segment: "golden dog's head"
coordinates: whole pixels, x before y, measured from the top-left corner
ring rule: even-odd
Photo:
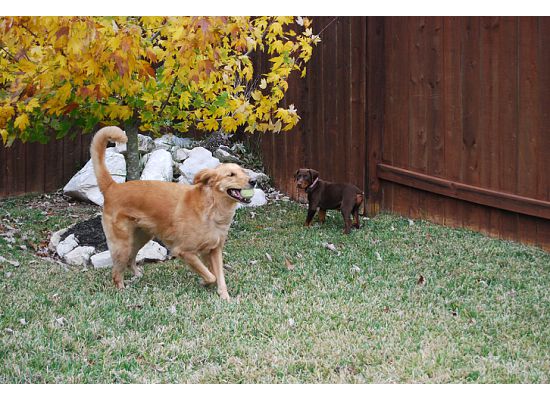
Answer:
[[[214,168],[209,168],[201,170],[195,175],[194,184],[201,184],[210,186],[214,190],[227,195],[228,198],[241,203],[249,204],[252,198],[241,195],[241,190],[252,189],[255,187],[256,181],[250,178],[239,165],[231,163],[224,163]]]

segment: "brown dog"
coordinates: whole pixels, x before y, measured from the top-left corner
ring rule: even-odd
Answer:
[[[97,132],[91,144],[92,162],[99,187],[105,199],[102,220],[104,230],[113,262],[112,278],[117,288],[124,288],[123,275],[128,267],[136,276],[141,276],[142,272],[136,265],[135,259],[138,251],[153,237],[157,237],[170,248],[172,254],[185,260],[195,272],[201,276],[205,285],[217,282],[217,293],[224,299],[229,299],[224,276],[222,252],[235,211],[238,202],[245,203],[250,201],[241,196],[240,190],[253,188],[256,184],[237,164],[222,164],[214,169],[204,169],[195,176],[194,185],[184,185],[175,183],[156,181],[133,181],[117,184],[112,178],[104,164],[105,150],[108,140],[119,142],[126,142],[127,138],[124,132],[117,127],[105,127]]]
[[[353,227],[360,228],[359,215],[359,209],[364,200],[364,193],[354,185],[350,184],[334,183],[319,179],[319,173],[315,169],[298,169],[295,173],[295,178],[298,188],[305,190],[308,196],[308,212],[305,225],[309,227],[318,208],[319,210],[319,222],[324,223],[327,209],[340,209],[345,223],[344,233],[349,235],[351,226],[351,216],[353,213],[354,221]]]

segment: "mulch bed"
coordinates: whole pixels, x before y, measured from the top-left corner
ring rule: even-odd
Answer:
[[[64,240],[68,235],[74,234],[80,246],[94,246],[97,252],[102,252],[107,250],[107,244],[101,221],[101,215],[92,218],[78,223],[71,227],[61,236],[61,240]]]

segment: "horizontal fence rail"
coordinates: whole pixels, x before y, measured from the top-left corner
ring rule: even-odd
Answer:
[[[550,219],[550,202],[530,198],[483,188],[444,179],[384,164],[377,164],[379,178],[388,181],[437,194],[479,204],[523,214],[548,219]]]

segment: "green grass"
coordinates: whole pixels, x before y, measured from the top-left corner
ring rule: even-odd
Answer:
[[[33,256],[28,243],[45,240],[48,232],[76,221],[74,215],[93,215],[94,207],[73,206],[72,216],[61,208],[45,219],[36,196],[0,202],[0,215],[10,214],[7,223],[21,228],[15,243],[8,243],[0,235],[0,255],[21,262],[19,267],[4,265],[0,270],[0,383],[109,383],[113,382],[246,383],[426,382],[437,383],[550,383],[550,255],[536,248],[493,239],[469,231],[446,228],[420,220],[410,225],[408,220],[384,213],[366,222],[367,226],[344,237],[340,214],[330,211],[325,226],[302,227],[306,209],[294,203],[283,202],[252,210],[239,210],[225,250],[226,277],[232,302],[220,301],[214,289],[200,287],[198,277],[176,260],[145,266],[145,275],[122,292],[112,288],[109,270],[76,270]],[[328,250],[323,243],[334,243],[337,251]],[[288,270],[285,257],[295,268]],[[27,250],[18,247],[27,242]]]

